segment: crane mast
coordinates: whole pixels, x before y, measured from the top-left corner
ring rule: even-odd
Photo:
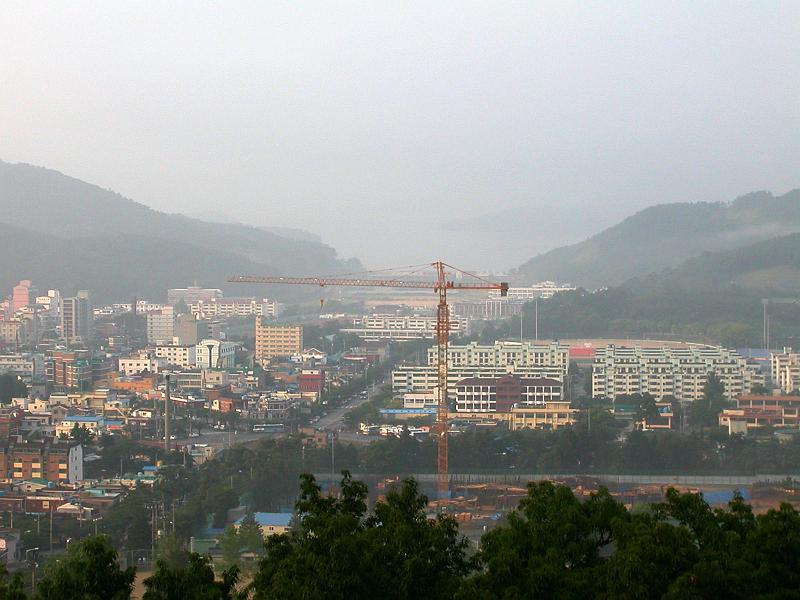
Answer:
[[[437,486],[441,498],[449,490],[448,467],[448,415],[449,409],[447,393],[448,367],[448,347],[450,328],[450,317],[447,295],[447,290],[500,290],[502,297],[507,295],[508,283],[495,283],[484,280],[480,283],[461,283],[447,279],[446,267],[454,268],[441,261],[437,261],[431,264],[436,274],[436,281],[421,281],[396,278],[390,279],[363,278],[306,277],[259,276],[241,275],[230,277],[228,281],[234,283],[276,284],[330,286],[365,287],[377,287],[433,290],[438,296],[436,328],[437,354],[437,419],[435,429],[437,444]]]

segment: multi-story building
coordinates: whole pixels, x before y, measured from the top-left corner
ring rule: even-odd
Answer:
[[[57,350],[44,360],[48,384],[52,389],[62,391],[73,390],[84,391],[92,389],[92,367],[89,352],[85,350],[69,351],[63,351]]]
[[[257,316],[262,317],[276,317],[280,312],[280,305],[276,301],[266,298],[261,299],[251,298],[216,298],[209,301],[200,300],[189,305],[191,312],[201,318],[217,318]]]
[[[18,284],[12,288],[12,293],[10,301],[10,311],[12,314],[21,309],[30,305],[36,296],[36,288],[32,286],[32,282],[29,280],[21,280]]]
[[[553,297],[557,293],[575,291],[576,287],[569,284],[560,284],[550,281],[544,281],[524,287],[509,287],[506,297],[510,300],[515,301],[524,301],[533,300],[537,298],[546,299]],[[501,298],[501,290],[489,290],[489,298]]]
[[[186,288],[177,288],[169,289],[167,293],[167,301],[169,305],[174,305],[182,301],[188,305],[201,301],[205,302],[209,302],[215,299],[219,299],[223,297],[222,291],[218,289],[201,288],[196,286],[191,286]]]
[[[30,334],[31,326],[30,320],[21,318],[14,318],[7,320],[0,320],[0,343],[8,345],[24,345],[28,343]]]
[[[776,352],[771,354],[771,377],[773,386],[777,387],[786,394],[790,394],[800,390],[800,353],[795,352],[790,348],[785,348],[781,354]]]
[[[165,359],[167,365],[174,365],[186,368],[194,367],[197,363],[196,356],[196,344],[191,345],[159,345],[154,348],[154,353],[157,358]]]
[[[455,408],[456,412],[485,413],[510,413],[514,406],[521,405],[544,404],[550,402],[558,402],[563,400],[563,383],[559,380],[543,378],[529,379],[511,375],[507,375],[502,377],[493,379],[483,378],[468,378],[457,382],[456,387]]]
[[[512,431],[524,429],[550,428],[555,429],[562,426],[574,424],[574,416],[577,410],[570,407],[570,403],[566,401],[549,401],[538,404],[522,404],[512,407],[510,415],[509,426]]]
[[[493,320],[521,314],[522,303],[515,301],[510,301],[504,297],[499,297],[473,301],[461,301],[453,303],[453,314],[463,318],[486,320]]]
[[[448,367],[507,367],[511,366],[522,367],[551,367],[562,370],[565,375],[569,368],[569,349],[557,342],[543,343],[526,342],[498,341],[491,345],[485,345],[475,342],[465,345],[448,345]],[[438,362],[438,351],[435,346],[428,349],[428,366],[435,366]]]
[[[800,396],[792,395],[762,395],[743,395],[734,399],[732,407],[723,409],[718,418],[720,427],[727,427],[730,433],[741,433],[745,434],[750,430],[767,426],[797,429],[800,425]]]
[[[261,363],[266,363],[277,357],[289,357],[302,353],[303,331],[302,326],[264,324],[262,317],[255,317],[255,359]]]
[[[85,290],[80,290],[75,297],[62,298],[60,311],[61,315],[61,336],[69,343],[82,343],[86,344],[91,338],[93,319],[93,314],[90,302],[89,292]]]
[[[148,344],[163,344],[171,342],[175,334],[175,316],[173,307],[168,306],[159,311],[148,312],[146,316],[147,325],[146,326]]]
[[[44,355],[40,354],[21,354],[17,353],[0,355],[0,373],[8,372],[17,375],[25,382],[40,381],[44,379],[45,375],[45,364]]]
[[[704,387],[712,371],[724,384],[726,397],[731,400],[739,395],[751,393],[755,386],[764,386],[765,379],[758,367],[750,363],[735,351],[719,347],[697,346],[682,348],[657,347],[653,348],[637,347],[610,346],[597,349],[592,372],[592,393],[594,397],[604,397],[612,400],[621,395],[650,393],[657,401],[671,396],[682,402],[692,402],[702,397]]]
[[[221,341],[213,339],[206,339],[200,341],[195,348],[196,366],[209,369],[226,369],[235,365],[235,355],[237,344],[231,342]]]
[[[178,344],[195,346],[200,340],[212,337],[211,327],[210,321],[198,319],[196,315],[192,314],[184,314],[177,317],[174,327],[174,337],[171,341]]]
[[[42,441],[32,441],[20,443],[8,442],[0,446],[0,476],[11,479],[44,479],[56,483],[76,483],[83,480],[83,450],[81,445],[58,440],[48,439]]]
[[[308,368],[302,369],[298,376],[298,385],[301,392],[313,392],[319,395],[322,394],[325,384],[325,373],[324,369],[316,368]]]
[[[437,320],[435,316],[417,315],[401,315],[373,314],[354,319],[354,328],[343,328],[341,332],[354,334],[367,341],[371,341],[387,339],[399,340],[420,339],[434,339],[436,332]],[[469,334],[469,319],[463,317],[451,316],[450,321],[450,332],[453,337]]]
[[[167,363],[166,359],[155,356],[154,353],[144,351],[135,356],[123,357],[118,360],[118,369],[121,374],[125,376],[129,376],[138,375],[144,373],[157,373],[165,368]]]

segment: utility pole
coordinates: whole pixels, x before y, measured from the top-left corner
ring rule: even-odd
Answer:
[[[539,295],[535,296],[535,340],[537,343],[539,339],[538,326],[538,296]]]
[[[51,506],[50,512],[49,535],[49,543],[50,549],[49,551],[52,556],[53,548],[53,510]]]
[[[164,444],[165,452],[169,455],[170,449],[170,379],[170,375],[168,372],[166,375],[165,400],[164,425]]]

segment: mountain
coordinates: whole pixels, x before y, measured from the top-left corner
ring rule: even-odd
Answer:
[[[738,248],[763,240],[800,231],[800,190],[794,190],[777,197],[768,192],[757,192],[741,197],[730,203],[680,203],[659,205],[645,209],[583,241],[538,255],[518,268],[515,274],[516,280],[529,282],[547,279],[565,281],[592,288],[619,284],[631,278],[678,266],[681,262],[704,253]]]
[[[334,249],[319,242],[291,239],[259,228],[238,224],[210,223],[180,215],[159,212],[109,191],[48,169],[22,164],[0,162],[0,222],[3,226],[4,251],[0,259],[0,290],[22,278],[35,279],[37,285],[88,288],[99,298],[121,300],[137,293],[155,299],[164,297],[166,288],[185,285],[196,280],[203,285],[222,287],[226,277],[235,273],[294,274],[330,273],[359,270],[358,260],[345,261],[338,258]],[[236,287],[237,293],[244,293],[244,288]]]
[[[800,232],[766,240],[731,250],[715,252],[706,252],[699,256],[687,260],[676,268],[642,278],[636,278],[625,283],[622,287],[646,289],[662,289],[669,287],[685,290],[718,290],[733,287],[762,292],[796,294],[800,291]]]
[[[316,234],[302,229],[278,226],[261,226],[255,225],[255,227],[282,237],[295,240],[318,243],[322,243],[322,237]],[[235,224],[244,225],[239,220],[224,213],[216,211],[204,211],[185,215],[190,218],[213,223],[230,224]]]

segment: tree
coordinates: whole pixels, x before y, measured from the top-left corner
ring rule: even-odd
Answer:
[[[692,417],[693,425],[700,428],[707,427],[717,427],[719,413],[729,404],[725,396],[725,390],[724,385],[714,372],[710,372],[704,387],[702,399],[696,400],[692,407]]]
[[[63,600],[67,599],[94,600],[126,600],[130,597],[136,570],[131,566],[123,571],[117,562],[117,554],[111,545],[109,538],[103,535],[90,537],[72,545],[63,557],[47,565],[44,576],[37,586],[37,599],[42,600]]]
[[[185,565],[188,559],[189,554],[186,550],[184,542],[173,532],[164,535],[159,538],[156,547],[156,555],[159,560],[169,566],[176,568]]]
[[[218,542],[222,555],[224,563],[229,567],[238,565],[240,561],[241,547],[241,541],[237,530],[235,526],[229,525],[225,530]]]
[[[248,511],[239,524],[238,529],[238,539],[241,550],[259,554],[263,554],[264,546],[264,538],[262,530],[259,524],[258,524],[252,511]]]
[[[25,600],[27,597],[24,590],[24,584],[22,574],[18,572],[12,577],[10,577],[7,569],[4,564],[0,564],[0,600]]]
[[[71,430],[70,434],[70,438],[83,446],[87,446],[91,444],[93,440],[94,436],[87,428],[80,426],[80,424],[76,422]]]
[[[155,572],[144,581],[145,589],[144,600],[232,600],[237,598],[235,587],[239,577],[238,568],[232,567],[223,572],[221,581],[216,580],[210,557],[201,556],[195,553],[190,553],[187,564],[182,566],[172,565],[161,560],[157,561]]]
[[[423,510],[428,500],[417,493],[416,483],[411,480],[404,481],[400,490],[391,492],[385,502],[377,502],[373,516],[366,517],[366,485],[351,479],[345,470],[342,477],[340,498],[324,497],[311,474],[301,476],[301,495],[296,507],[299,518],[299,528],[287,534],[268,536],[265,558],[261,561],[253,582],[256,599],[279,598],[296,598],[369,599],[379,595],[383,598],[452,598],[464,576],[473,566],[466,553],[467,542],[459,536],[455,520],[445,515],[429,521]]]
[[[4,373],[0,375],[0,405],[6,405],[10,403],[12,398],[19,397],[27,397],[28,393],[28,389],[25,383],[16,375],[12,373]]]

